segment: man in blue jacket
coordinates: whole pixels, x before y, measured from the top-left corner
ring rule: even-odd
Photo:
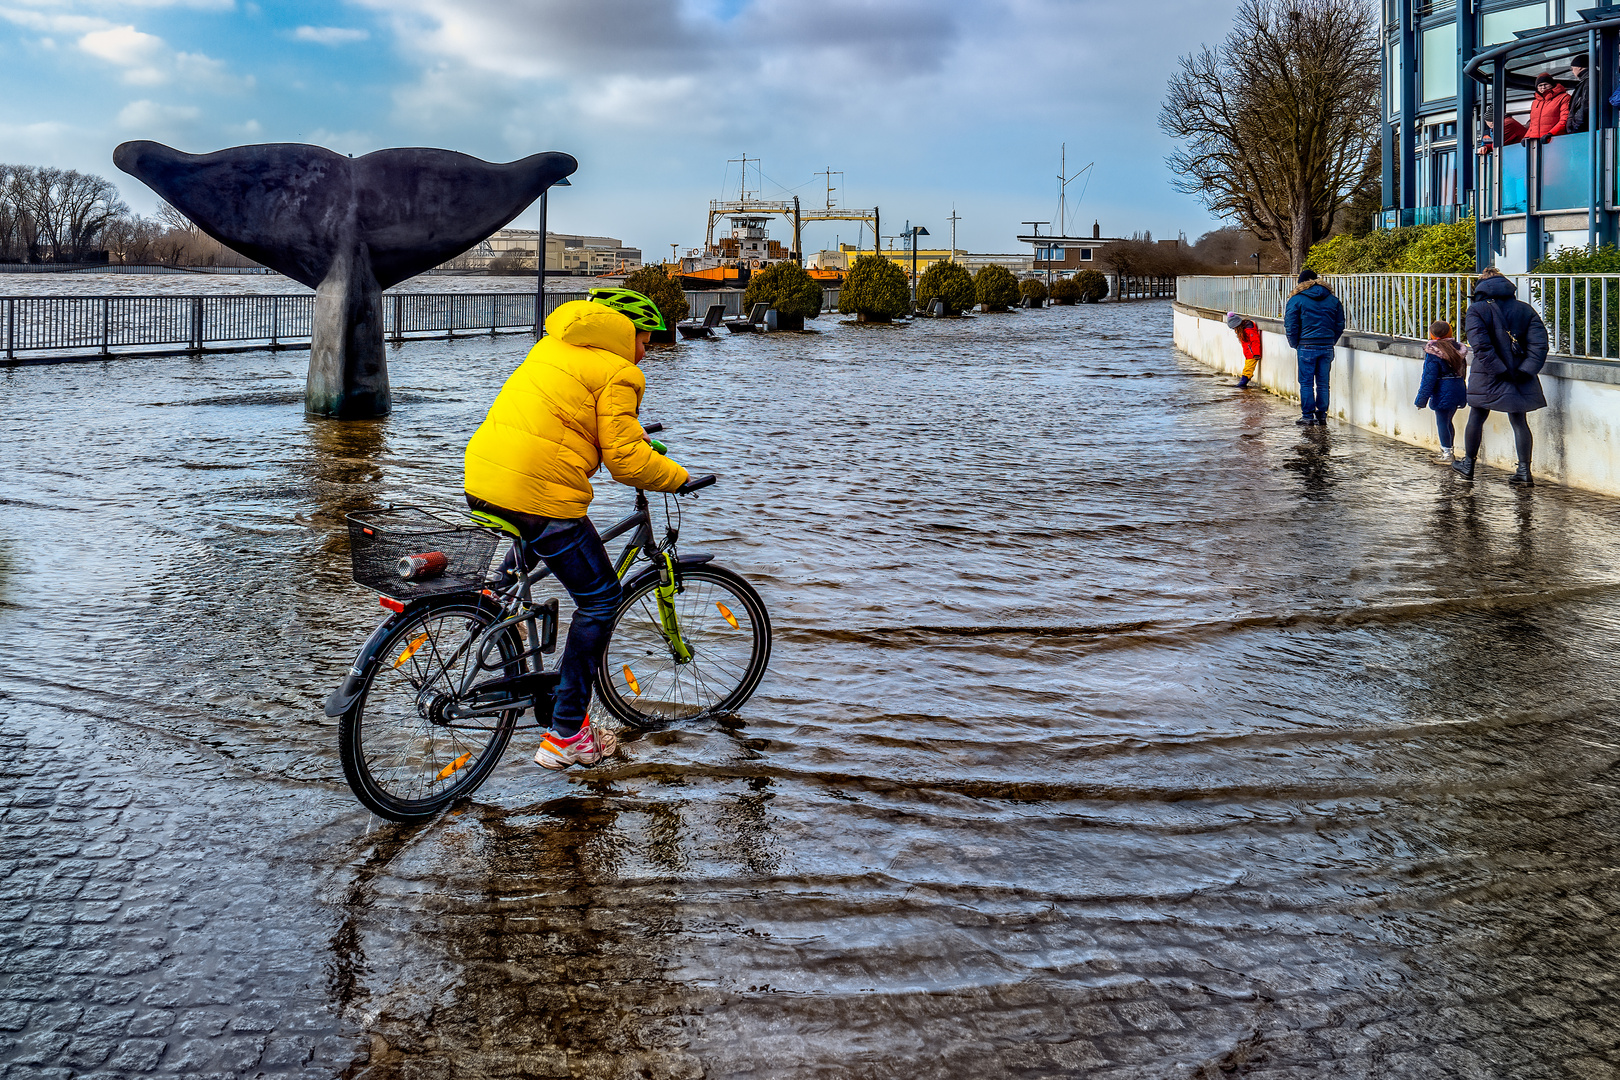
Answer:
[[[1284,329],[1288,344],[1296,350],[1301,401],[1302,418],[1295,423],[1302,426],[1325,425],[1328,410],[1330,370],[1336,342],[1345,329],[1345,318],[1341,302],[1313,270],[1305,269],[1299,276],[1297,286],[1287,303],[1284,315]]]

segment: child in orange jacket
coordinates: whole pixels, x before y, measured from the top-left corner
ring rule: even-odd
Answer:
[[[1237,384],[1237,388],[1246,388],[1255,374],[1263,349],[1261,332],[1253,321],[1245,318],[1234,312],[1228,312],[1225,320],[1228,326],[1235,331],[1241,344],[1245,360],[1242,376]]]

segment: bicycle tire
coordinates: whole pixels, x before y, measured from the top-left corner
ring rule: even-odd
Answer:
[[[662,632],[656,611],[657,572],[646,572],[628,583],[596,673],[597,699],[608,712],[627,726],[649,728],[679,720],[699,719],[737,709],[754,693],[767,667],[771,651],[771,624],[763,600],[743,577],[721,566],[705,564],[676,569],[682,590],[675,598],[683,636],[694,657],[686,664],[677,663]]]
[[[339,722],[340,756],[345,776],[357,799],[379,817],[405,823],[429,819],[455,800],[471,794],[497,766],[521,710],[507,710],[483,721],[483,727],[452,726],[433,720],[432,713],[445,702],[445,694],[425,695],[461,676],[470,663],[470,650],[464,650],[460,662],[447,667],[463,637],[476,634],[500,617],[488,602],[475,594],[457,594],[427,602],[408,612],[389,633],[364,672],[364,687]],[[524,667],[518,635],[507,630],[496,643],[504,665],[488,677],[520,674]]]

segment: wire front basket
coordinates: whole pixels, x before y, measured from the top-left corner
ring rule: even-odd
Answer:
[[[356,583],[397,600],[409,600],[432,595],[479,590],[484,586],[499,539],[486,529],[456,524],[420,507],[403,506],[345,515],[349,525],[353,578]],[[411,577],[403,576],[402,570],[410,570]]]

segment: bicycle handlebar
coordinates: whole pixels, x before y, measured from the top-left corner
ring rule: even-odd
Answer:
[[[709,474],[700,477],[692,478],[675,490],[677,495],[690,495],[717,482],[717,475]]]
[[[704,476],[691,478],[674,492],[678,495],[690,495],[717,482],[717,477],[711,473]],[[667,455],[667,446],[659,440],[650,438],[648,440],[653,450],[660,455]],[[665,426],[660,422],[654,422],[644,426],[643,430],[650,436],[655,433],[663,431]]]

